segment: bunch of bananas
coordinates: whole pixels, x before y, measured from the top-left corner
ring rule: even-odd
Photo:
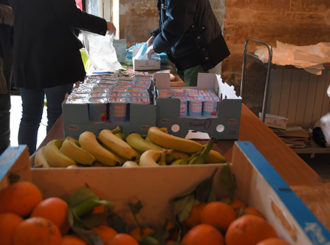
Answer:
[[[98,166],[149,167],[165,165],[181,165],[192,164],[215,163],[221,163],[225,162],[225,158],[218,152],[211,149],[213,142],[210,140],[205,146],[195,141],[175,136],[168,133],[166,129],[153,126],[148,129],[148,134],[144,137],[137,133],[131,133],[126,137],[120,132],[120,128],[111,129],[102,129],[97,136],[93,132],[87,131],[80,134],[79,139],[75,139],[69,136],[62,139],[53,139],[37,151],[34,158],[34,167],[57,167],[68,168],[80,166]]]

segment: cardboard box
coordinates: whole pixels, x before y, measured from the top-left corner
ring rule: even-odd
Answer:
[[[233,86],[228,85],[222,81],[219,75],[208,73],[199,73],[197,88],[211,88],[215,90],[220,99],[218,103],[216,116],[201,116],[203,117],[180,116],[180,100],[171,98],[154,99],[154,104],[128,104],[127,115],[124,120],[115,120],[111,117],[103,120],[102,116],[107,109],[105,104],[62,104],[62,110],[65,136],[70,136],[77,139],[81,133],[87,130],[94,132],[96,135],[101,130],[105,128],[114,129],[117,125],[122,128],[123,133],[127,135],[132,132],[136,132],[141,134],[145,134],[150,126],[166,127],[170,133],[184,138],[190,130],[195,131],[206,132],[211,137],[218,139],[238,139],[241,110],[241,98],[236,96]],[[170,84],[169,73],[155,73],[154,78],[156,82],[157,88],[169,88]]]
[[[111,129],[120,126],[123,133],[127,135],[132,132],[136,132],[142,134],[146,134],[148,128],[156,124],[156,107],[152,104],[129,104],[128,116],[128,120],[118,121],[111,121],[112,117],[110,120],[102,121],[94,121],[90,120],[90,108],[88,104],[63,104],[62,107],[64,130],[65,136],[70,136],[74,138],[78,139],[81,133],[87,130],[92,132],[96,134],[101,130],[106,128]]]
[[[136,71],[141,71],[156,70],[160,70],[161,64],[161,60],[159,59],[141,59],[133,58],[133,70]]]
[[[146,42],[142,44],[142,45],[137,52],[133,57],[133,70],[136,71],[156,70],[160,70],[161,61],[160,57],[155,56],[157,55],[152,55],[152,56],[148,58],[147,55],[147,51],[148,47]]]
[[[265,121],[264,123],[268,126],[273,128],[286,129],[287,127],[288,118],[283,117],[281,116],[269,114],[265,114]],[[259,114],[259,118],[262,119],[262,116],[260,112]]]
[[[166,127],[170,133],[184,138],[190,130],[208,133],[209,137],[213,137],[217,139],[237,139],[239,134],[239,130],[241,111],[241,105],[242,101],[241,97],[237,96],[235,92],[234,87],[229,85],[222,81],[220,75],[209,73],[199,73],[198,76],[197,88],[208,89],[214,89],[220,100],[218,103],[216,116],[199,116],[201,117],[183,116],[180,115],[180,100],[172,98],[156,98],[157,111],[156,122],[158,127]],[[169,74],[165,73],[155,73],[154,78],[157,90],[158,89],[170,88],[170,83]]]
[[[181,195],[212,175],[216,169],[216,174],[213,185],[217,196],[221,198],[222,192],[219,173],[224,164],[210,164],[206,165],[184,166],[166,166],[143,168],[123,168],[119,167],[109,168],[47,169],[26,169],[30,174],[32,180],[41,190],[44,197],[56,196],[67,198],[76,189],[87,185],[101,197],[115,203],[115,212],[129,223],[134,223],[127,204],[132,199],[141,201],[143,205],[139,218],[142,224],[162,224],[166,218],[172,218],[172,211],[169,201],[173,198]],[[231,168],[236,178],[237,184],[237,191],[236,196],[248,204],[258,209],[272,225],[280,237],[293,245],[327,245],[330,241],[330,234],[305,205],[284,181],[275,170],[250,142],[236,142],[234,146]],[[29,164],[28,155],[24,155],[26,161],[16,161],[18,154],[12,154],[9,149],[1,157],[1,165],[12,165],[11,170],[18,164]],[[8,173],[2,173],[2,176],[8,176]],[[11,157],[7,157],[10,152]]]

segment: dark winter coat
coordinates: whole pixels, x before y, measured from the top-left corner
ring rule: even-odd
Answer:
[[[202,65],[205,70],[208,70],[215,66],[230,54],[224,39],[219,25],[208,0],[158,0],[157,7],[158,5],[160,26],[152,33],[155,37],[153,44],[156,53],[166,52],[171,60],[179,70],[182,70],[197,65]]]
[[[12,0],[15,17],[14,28],[14,80],[16,87],[25,88],[44,88],[82,81],[85,76],[85,72],[79,49],[83,47],[75,33],[76,29],[84,30],[104,35],[108,29],[104,19],[82,12],[77,8],[74,0]]]

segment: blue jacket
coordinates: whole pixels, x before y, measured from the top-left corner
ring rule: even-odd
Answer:
[[[215,66],[229,55],[230,53],[223,37],[222,32],[208,0],[158,0],[157,6],[159,13],[159,27],[152,32],[155,37],[153,44],[156,53],[166,52],[171,60],[179,70],[182,70],[197,65],[202,65],[205,70],[208,70]]]

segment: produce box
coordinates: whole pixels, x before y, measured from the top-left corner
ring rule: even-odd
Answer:
[[[121,131],[127,135],[131,132],[137,132],[142,134],[146,133],[149,127],[155,125],[156,117],[156,107],[152,104],[129,104],[129,121],[115,121],[117,122],[106,121],[98,122],[90,120],[90,109],[89,104],[63,104],[62,106],[64,129],[65,136],[70,136],[74,138],[78,139],[80,134],[85,131],[90,131],[96,134],[101,130],[107,128],[112,129],[118,126],[123,130]],[[97,104],[94,106],[106,106],[101,104]]]
[[[143,206],[140,223],[158,224],[163,223],[166,218],[171,218],[173,211],[169,202],[175,197],[183,195],[214,174],[213,185],[216,195],[220,197],[224,192],[220,176],[222,169],[227,165],[221,164],[186,166],[176,166],[141,168],[96,168],[56,169],[32,169],[25,167],[30,165],[26,147],[21,146],[15,149],[9,147],[1,157],[0,161],[2,182],[0,186],[5,187],[9,177],[17,174],[15,169],[23,169],[31,174],[25,174],[21,176],[26,179],[31,179],[41,190],[44,197],[56,196],[66,198],[79,188],[87,186],[104,199],[115,202],[115,210],[127,223],[134,222],[127,204],[131,200],[140,200]],[[236,197],[259,210],[275,229],[279,237],[287,241],[291,244],[303,245],[312,244],[330,244],[330,234],[279,175],[275,170],[250,142],[236,142],[233,149],[232,162],[230,168],[236,179],[237,184]],[[22,170],[18,174],[22,174]]]
[[[233,86],[230,86],[221,80],[220,75],[209,73],[199,73],[198,76],[197,89],[205,89],[205,91],[211,90],[215,92],[218,97],[218,102],[212,102],[215,104],[214,115],[210,114],[205,116],[205,105],[206,101],[202,101],[204,113],[197,116],[194,112],[193,115],[182,115],[182,103],[193,103],[187,98],[183,98],[184,101],[181,101],[177,98],[160,98],[159,95],[156,99],[157,109],[156,123],[158,127],[166,127],[170,133],[184,138],[190,130],[195,131],[206,132],[211,137],[218,139],[237,139],[239,134],[239,130],[241,111],[241,97],[237,96]],[[157,89],[170,89],[170,83],[169,74],[163,73],[155,73],[154,78]],[[191,110],[192,105],[188,105],[188,110]],[[186,89],[187,87],[181,88]]]

